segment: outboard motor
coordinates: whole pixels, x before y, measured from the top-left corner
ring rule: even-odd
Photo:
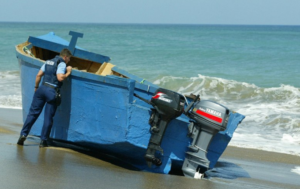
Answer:
[[[151,137],[146,151],[145,158],[146,162],[147,160],[147,165],[150,167],[154,164],[159,167],[162,163],[160,159],[154,156],[157,150],[163,154],[163,150],[160,146],[166,129],[169,122],[182,114],[184,110],[185,100],[183,96],[177,93],[163,88],[159,88],[155,93],[155,95],[151,98],[151,102],[135,94],[133,95],[150,104],[153,106],[151,115],[149,121],[150,126],[151,124]]]
[[[200,178],[204,176],[204,172],[209,168],[210,161],[206,158],[207,151],[210,144],[214,135],[221,131],[226,129],[230,111],[222,105],[212,101],[204,100],[199,101],[199,94],[194,101],[183,111],[191,120],[188,128],[189,130],[188,135],[192,138],[192,142],[188,149],[182,168],[184,175],[189,177]]]

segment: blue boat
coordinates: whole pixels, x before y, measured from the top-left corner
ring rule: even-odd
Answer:
[[[93,53],[76,46],[77,39],[83,38],[83,34],[70,31],[72,38],[69,42],[57,36],[52,32],[42,36],[36,37],[30,36],[27,41],[16,46],[16,55],[19,63],[21,82],[22,97],[23,119],[27,116],[34,92],[35,77],[39,70],[46,60],[53,58],[64,48],[70,49],[73,55],[69,64],[73,67],[71,76],[65,81],[61,90],[62,102],[58,108],[55,116],[50,138],[54,140],[64,141],[105,153],[121,159],[132,165],[140,170],[166,174],[172,169],[177,168],[182,169],[184,175],[196,178],[198,174],[203,175],[207,169],[213,168],[230,141],[238,125],[244,119],[243,115],[232,111],[217,103],[184,96],[175,92],[160,87],[125,71],[110,63],[110,57]],[[40,136],[43,123],[43,111],[41,115],[33,126],[30,135]],[[165,108],[172,102],[177,103],[167,108]],[[173,117],[168,114],[174,112]],[[206,119],[197,119],[201,116]]]

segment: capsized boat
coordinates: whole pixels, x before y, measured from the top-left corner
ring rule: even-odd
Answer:
[[[69,42],[57,36],[52,32],[42,36],[34,37],[30,36],[27,41],[16,46],[16,53],[19,64],[21,81],[23,116],[24,121],[29,110],[34,92],[35,76],[45,61],[54,57],[64,48],[68,48],[73,55],[69,63],[73,68],[71,76],[65,81],[61,89],[62,101],[54,118],[52,131],[50,135],[50,139],[68,142],[117,157],[141,170],[159,173],[168,174],[171,169],[178,168],[182,170],[185,176],[197,178],[201,178],[207,169],[213,168],[227,146],[232,137],[234,132],[245,116],[231,111],[226,107],[218,103],[206,100],[200,100],[199,96],[188,97],[170,90],[161,88],[148,81],[127,72],[110,63],[110,57],[90,52],[75,45],[78,39],[83,37],[82,33],[70,31],[71,41]],[[40,116],[32,128],[30,135],[40,136],[44,117]]]

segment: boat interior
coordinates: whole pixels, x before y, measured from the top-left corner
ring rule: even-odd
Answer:
[[[110,75],[112,75],[124,78],[130,78],[125,75],[117,72],[112,69],[115,65],[105,62],[103,63],[95,62],[88,60],[72,56],[70,62],[67,64],[73,67],[71,68],[74,69],[81,71],[103,76]],[[27,56],[30,56],[43,61],[49,60],[53,58],[57,55],[59,55],[59,53],[55,52],[45,49],[34,46],[32,46],[29,42],[25,42],[25,43],[20,44],[16,47],[19,52]],[[188,98],[186,99],[192,100],[196,98],[196,95],[195,95],[191,93],[190,95],[183,95]]]
[[[72,68],[83,72],[87,72],[103,76],[109,75],[113,75],[125,78],[127,78],[127,77],[123,75],[112,70],[112,69],[115,65],[112,64],[107,62],[101,63],[83,59],[76,57],[72,56],[70,62],[67,64],[73,67]],[[30,45],[28,41],[17,46],[18,51],[25,55],[29,56],[45,61],[53,58],[57,55],[59,55],[59,53],[55,52],[45,49],[33,46],[30,49],[26,47]]]

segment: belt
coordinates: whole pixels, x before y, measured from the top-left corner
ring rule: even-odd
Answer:
[[[58,88],[54,86],[47,83],[43,83],[43,85],[51,88],[55,89]]]

